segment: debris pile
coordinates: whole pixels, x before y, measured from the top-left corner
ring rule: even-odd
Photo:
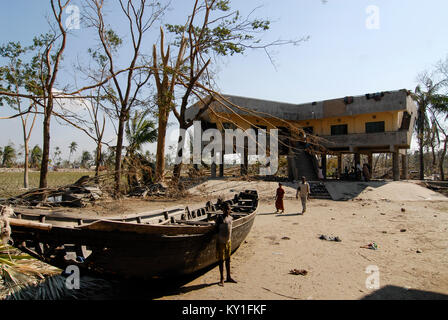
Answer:
[[[0,206],[0,245],[8,243],[10,239],[11,233],[11,229],[10,227],[8,218],[12,216],[14,212],[11,207],[4,206]]]
[[[446,196],[448,196],[448,183],[439,181],[441,182],[425,181],[427,182],[422,182],[420,185],[436,192],[438,192]]]
[[[104,196],[104,192],[94,183],[97,178],[91,178],[88,176],[83,176],[73,184],[55,188],[46,188],[34,189],[18,196],[3,200],[3,204],[16,205],[52,207],[61,206],[76,207],[83,207],[92,202],[98,200]]]
[[[130,192],[129,196],[137,197],[156,196],[162,196],[162,197],[166,196],[167,187],[164,186],[160,183],[157,183],[146,186],[136,187]]]

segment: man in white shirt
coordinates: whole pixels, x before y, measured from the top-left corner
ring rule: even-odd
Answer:
[[[306,212],[306,203],[309,198],[310,194],[310,186],[307,181],[306,183],[306,179],[303,175],[302,180],[297,189],[296,195],[296,199],[298,199],[299,191],[302,204],[303,209],[302,214]]]

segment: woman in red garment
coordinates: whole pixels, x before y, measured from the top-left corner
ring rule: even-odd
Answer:
[[[276,201],[275,203],[276,209],[276,213],[279,213],[279,210],[281,210],[280,214],[281,213],[284,213],[284,204],[283,200],[285,192],[283,188],[281,183],[279,183],[279,187],[276,192],[276,198],[275,196]]]

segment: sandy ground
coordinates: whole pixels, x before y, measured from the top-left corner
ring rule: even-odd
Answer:
[[[308,205],[308,211],[300,216],[301,205],[295,198],[295,183],[285,183],[286,195],[285,205],[286,213],[282,215],[274,214],[274,196],[277,182],[223,180],[216,179],[200,184],[189,190],[191,196],[182,200],[149,201],[132,199],[104,202],[87,209],[73,209],[73,213],[80,213],[98,216],[143,212],[180,205],[200,205],[219,196],[226,198],[231,197],[237,192],[247,189],[257,189],[260,199],[258,213],[251,231],[246,240],[232,257],[232,275],[239,282],[235,284],[226,283],[224,287],[217,286],[220,270],[216,267],[192,281],[160,298],[164,300],[177,299],[194,300],[211,299],[264,300],[283,299],[287,300],[300,299],[403,299],[448,298],[448,198],[411,182],[384,182],[340,184],[332,191],[333,195],[348,197],[349,201],[311,200]],[[379,289],[371,289],[366,286],[366,281],[371,274],[365,271],[370,268],[378,270]],[[340,237],[342,242],[319,240],[321,234]],[[304,269],[309,272],[306,276],[289,274],[290,269]],[[359,247],[375,241],[379,247],[377,251]]]
[[[332,299],[393,298],[397,299],[416,298],[448,298],[448,199],[420,186],[404,182],[382,184],[383,190],[378,187],[365,189],[351,201],[310,200],[308,211],[303,215],[296,214],[302,210],[298,201],[294,199],[295,191],[292,187],[287,187],[286,213],[282,215],[275,214],[272,198],[276,184],[268,182],[250,183],[230,181],[226,182],[216,180],[207,182],[205,189],[215,196],[251,186],[259,189],[261,201],[254,225],[247,239],[232,257],[232,274],[239,283],[218,287],[219,271],[217,267],[188,283],[177,292],[161,299],[185,299],[190,300],[213,299]],[[379,290],[366,288],[366,280],[371,274],[366,272],[370,265],[379,271]],[[322,234],[341,237],[342,242],[323,241],[318,238]],[[294,268],[308,270],[307,276],[288,274]],[[378,251],[359,247],[375,241],[379,247]],[[198,185],[195,190],[202,193],[204,188]],[[423,201],[419,197],[432,198]],[[288,236],[289,240],[281,239]]]

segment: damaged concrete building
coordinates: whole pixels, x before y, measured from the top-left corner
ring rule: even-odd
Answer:
[[[362,95],[302,104],[293,104],[227,95],[219,96],[199,118],[202,129],[215,128],[222,131],[233,128],[264,130],[279,129],[279,156],[287,156],[288,175],[291,180],[297,180],[304,175],[310,180],[317,180],[317,171],[319,166],[326,177],[327,154],[320,155],[320,164],[318,164],[316,156],[305,151],[306,143],[296,138],[293,128],[302,128],[304,132],[319,139],[327,151],[338,158],[338,174],[343,173],[342,162],[343,157],[349,155],[353,156],[356,164],[360,164],[361,154],[366,156],[372,168],[372,153],[392,153],[392,173],[394,180],[408,179],[407,151],[410,147],[417,113],[416,105],[408,90],[401,90]],[[204,104],[199,102],[187,109],[187,119],[194,119]],[[247,173],[247,161],[240,166],[242,174]],[[219,175],[223,176],[224,166],[220,165]],[[212,176],[216,176],[216,166],[212,166]]]

